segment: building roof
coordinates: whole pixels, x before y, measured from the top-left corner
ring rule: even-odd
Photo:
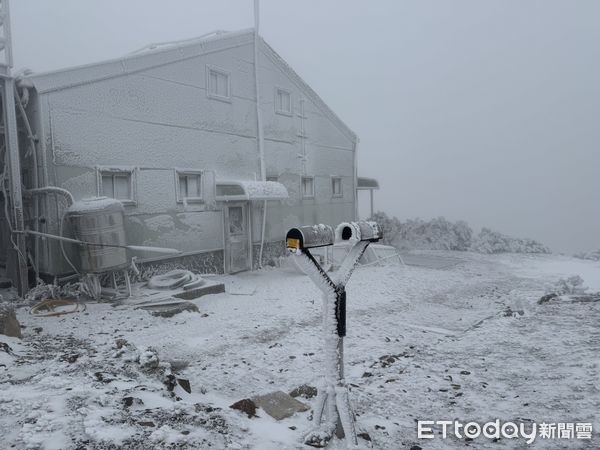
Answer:
[[[141,49],[119,58],[47,72],[35,73],[27,76],[40,94],[66,89],[138,72],[197,57],[206,54],[254,43],[254,29],[247,29],[234,32],[217,31],[195,38],[179,41],[151,44]],[[325,115],[329,117],[344,134],[356,142],[356,135],[327,105],[309,85],[261,38],[259,42],[260,49],[274,64],[282,70]]]

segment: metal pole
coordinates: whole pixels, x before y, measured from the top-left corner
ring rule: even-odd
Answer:
[[[262,121],[262,114],[260,106],[259,66],[259,52],[258,48],[259,42],[259,27],[260,23],[259,0],[254,0],[254,65],[255,85],[257,126],[257,142],[259,153],[259,157],[261,181],[266,181],[266,169],[264,155],[264,141]],[[261,232],[261,239],[258,263],[259,267],[262,267],[263,252],[265,235],[267,212],[267,200],[263,201],[263,212]],[[252,239],[250,239],[250,246],[252,246]]]
[[[26,248],[25,236],[21,233],[24,229],[24,219],[22,193],[21,166],[17,129],[15,104],[14,93],[14,80],[9,76],[3,80],[3,99],[5,138],[10,174],[10,184],[11,200],[13,212],[13,222],[12,229],[16,232],[14,238],[16,246],[15,250],[16,264],[16,283],[19,295],[24,296],[28,290],[28,270],[26,256],[27,251]]]

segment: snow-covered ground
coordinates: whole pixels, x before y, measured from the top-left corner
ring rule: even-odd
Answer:
[[[300,449],[303,435],[311,429],[311,411],[277,422],[259,409],[254,419],[228,407],[236,401],[277,390],[289,391],[302,384],[318,385],[323,364],[321,348],[321,296],[306,276],[289,269],[274,269],[221,277],[232,293],[207,296],[194,301],[201,313],[183,313],[170,318],[159,318],[132,307],[90,303],[85,312],[57,317],[35,317],[25,308],[18,309],[18,318],[25,327],[23,340],[0,336],[0,341],[11,345],[14,356],[0,351],[0,448],[183,448]],[[427,258],[446,257],[455,263],[435,269],[421,266],[370,266],[357,268],[348,286],[348,334],[346,340],[346,376],[359,430],[369,434],[373,449],[403,449],[417,445],[425,449],[466,447],[498,449],[526,447],[522,439],[418,440],[416,420],[509,421],[528,424],[546,422],[592,422],[594,431],[592,440],[537,439],[532,448],[600,448],[600,302],[578,303],[553,302],[537,305],[547,285],[562,277],[580,275],[591,289],[600,291],[600,263],[558,256],[482,255],[469,253],[422,252]],[[153,353],[144,349],[153,346],[162,362],[171,362],[176,377],[190,380],[191,395],[177,385],[173,396],[163,382],[169,367],[152,368]],[[333,441],[329,448],[344,448],[343,442]],[[147,368],[134,361],[139,353]],[[314,406],[315,398],[301,400]],[[369,443],[359,438],[361,447]]]

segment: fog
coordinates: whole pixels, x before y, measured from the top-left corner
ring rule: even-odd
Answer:
[[[465,1],[300,1],[262,0],[261,5],[261,34],[359,136],[359,175],[377,177],[382,189],[375,194],[375,208],[402,218],[446,216],[450,220],[465,219],[474,227],[488,226],[508,234],[540,240],[555,251],[568,252],[600,248],[600,207],[597,196],[600,191],[600,26],[600,1]],[[175,0],[168,2],[153,0],[12,0],[11,7],[15,67],[43,71],[121,56],[149,43],[194,37],[216,29],[234,30],[253,26],[252,0],[219,1]]]

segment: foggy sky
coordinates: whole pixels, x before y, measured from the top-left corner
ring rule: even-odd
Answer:
[[[466,219],[473,227],[488,226],[511,235],[538,239],[558,252],[600,249],[600,2],[593,0],[429,1],[261,0],[261,34],[359,136],[359,175],[377,177],[383,189],[375,193],[376,208],[402,218],[446,216],[450,220]],[[252,0],[11,0],[15,67],[43,71],[118,57],[152,42],[189,38],[217,29],[234,30],[253,26]]]

